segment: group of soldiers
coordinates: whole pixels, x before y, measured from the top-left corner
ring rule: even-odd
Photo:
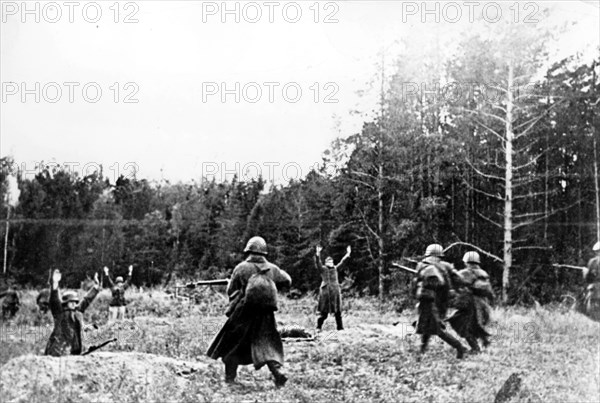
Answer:
[[[228,318],[207,351],[207,355],[214,359],[221,359],[225,366],[225,382],[235,384],[238,366],[254,364],[255,370],[267,366],[273,375],[276,387],[284,386],[288,379],[282,370],[284,357],[282,340],[275,321],[278,288],[291,286],[292,279],[286,272],[267,260],[267,244],[263,238],[256,236],[249,240],[244,250],[245,260],[236,266],[228,283],[227,292],[230,301],[226,313]],[[474,354],[480,351],[479,340],[485,348],[490,342],[486,326],[490,320],[490,304],[495,300],[488,274],[480,267],[481,261],[478,252],[470,251],[463,256],[464,269],[457,271],[452,264],[444,261],[443,247],[437,243],[427,246],[424,258],[418,263],[412,289],[418,301],[418,318],[414,324],[417,334],[421,335],[421,354],[425,354],[431,336],[437,336],[457,350],[457,358],[463,358],[468,349],[446,329],[447,322],[467,343]],[[99,292],[100,286],[97,272],[94,278],[94,285],[83,299],[79,300],[76,292],[67,291],[60,295],[59,284],[62,277],[59,271],[55,270],[51,278],[49,305],[54,321],[54,329],[46,347],[45,354],[55,356],[82,354],[83,313]],[[337,270],[351,257],[351,247],[347,246],[347,252],[336,266],[331,257],[326,257],[324,265],[321,260],[322,247],[317,245],[314,258],[315,266],[321,276],[322,282],[319,290],[317,332],[321,331],[324,322],[330,313],[334,315],[338,331],[343,329],[341,310],[341,293]],[[113,294],[110,310],[110,320],[123,318],[126,303],[124,293],[133,272],[130,265],[127,281],[118,276],[114,284],[106,267],[104,271]],[[600,242],[593,247],[597,256],[589,263],[583,277],[590,283],[595,283],[600,277]],[[450,317],[446,317],[450,305],[457,309]]]

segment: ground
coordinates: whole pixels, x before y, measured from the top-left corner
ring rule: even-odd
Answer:
[[[206,358],[205,351],[224,321],[224,298],[214,291],[207,291],[200,305],[174,300],[161,290],[129,292],[131,311],[136,317],[118,325],[106,325],[109,291],[103,291],[86,314],[86,321],[97,325],[86,331],[86,345],[93,345],[113,337],[120,339],[87,356],[59,358],[40,357],[53,323],[50,316],[41,316],[34,307],[35,293],[25,293],[24,306],[13,321],[3,323],[0,352],[0,395],[3,401],[48,401],[48,396],[54,396],[57,402],[77,401],[238,402],[242,401],[275,402],[393,402],[397,401],[416,402],[491,402],[510,376],[521,381],[506,401],[519,402],[596,402],[600,400],[600,325],[579,314],[560,307],[516,308],[495,308],[493,312],[492,345],[481,353],[457,361],[454,350],[435,338],[423,359],[418,355],[419,339],[411,325],[415,311],[396,313],[392,304],[383,306],[371,299],[345,299],[344,331],[336,333],[333,318],[328,319],[323,331],[315,341],[286,341],[284,345],[286,360],[284,368],[290,379],[284,388],[276,389],[267,368],[255,372],[251,366],[239,368],[239,385],[227,386],[223,381],[223,363]],[[297,300],[281,299],[280,309],[276,316],[280,326],[305,328],[314,333],[316,298],[310,296]]]

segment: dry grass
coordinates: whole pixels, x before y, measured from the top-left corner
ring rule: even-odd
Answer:
[[[398,316],[389,304],[380,307],[374,299],[345,299],[345,332],[335,333],[333,318],[328,319],[318,342],[285,343],[286,364],[284,368],[291,378],[284,389],[275,389],[267,368],[255,372],[251,367],[239,368],[239,385],[230,388],[223,383],[223,364],[205,357],[205,351],[224,321],[224,299],[213,291],[203,290],[201,303],[197,305],[172,299],[161,290],[145,291],[130,290],[127,294],[136,321],[120,327],[87,332],[89,342],[116,332],[121,341],[107,347],[106,351],[129,351],[149,353],[209,364],[209,375],[191,375],[185,386],[175,390],[167,385],[152,385],[152,394],[142,387],[124,382],[114,394],[114,401],[144,401],[147,396],[160,396],[162,401],[221,401],[360,402],[367,401],[448,402],[490,402],[509,375],[516,372],[523,378],[523,387],[513,400],[527,402],[592,402],[600,400],[600,380],[599,365],[600,325],[575,312],[558,309],[495,308],[493,314],[494,320],[492,346],[479,355],[470,355],[460,362],[450,347],[435,338],[426,356],[418,361],[419,338],[411,333],[412,316]],[[34,305],[34,293],[25,293],[23,309],[11,323],[3,323],[0,365],[15,356],[40,353],[45,344],[51,317],[40,317]],[[314,313],[315,299],[308,297],[298,300],[282,299],[277,319],[286,326],[300,326],[313,330],[316,317]],[[86,313],[86,319],[102,325],[106,322],[109,293],[104,290]],[[85,397],[66,394],[62,401],[81,401]]]

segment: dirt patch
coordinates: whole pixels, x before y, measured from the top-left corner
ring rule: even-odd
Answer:
[[[20,356],[9,361],[0,368],[0,391],[3,402],[68,401],[119,401],[124,400],[133,393],[147,400],[158,400],[165,397],[165,391],[170,391],[169,399],[178,399],[192,378],[205,375],[210,372],[208,363],[182,361],[152,354],[100,352],[85,356],[54,357],[31,355]]]

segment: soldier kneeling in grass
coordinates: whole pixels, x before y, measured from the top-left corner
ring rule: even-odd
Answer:
[[[252,237],[244,250],[248,257],[234,269],[227,291],[231,302],[227,313],[228,319],[207,351],[207,355],[214,359],[222,358],[225,368],[225,381],[230,384],[235,382],[238,366],[253,364],[257,370],[266,364],[274,377],[276,386],[283,386],[288,378],[280,371],[283,364],[283,345],[279,332],[277,331],[274,313],[277,309],[277,286],[291,286],[291,278],[286,272],[266,260],[267,248],[265,240],[260,237]]]
[[[59,293],[59,283],[61,279],[61,274],[59,270],[55,270],[52,275],[52,283],[50,293],[50,308],[54,321],[54,328],[51,334],[45,350],[45,355],[57,356],[72,355],[81,355],[82,351],[82,331],[84,327],[83,313],[99,292],[99,284],[97,272],[94,277],[94,285],[80,303],[76,291],[68,291],[63,294],[61,299]]]

